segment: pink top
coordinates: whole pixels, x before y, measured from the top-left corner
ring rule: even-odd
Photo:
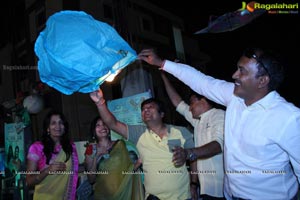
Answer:
[[[44,154],[43,150],[44,146],[43,146],[42,142],[38,141],[32,144],[29,148],[27,156],[27,159],[37,162],[37,171],[38,169],[40,171],[49,166],[46,163],[46,157]],[[79,164],[77,152],[75,143],[71,142],[73,151],[71,156],[70,159],[72,159],[72,170],[74,173],[70,176],[70,180],[68,188],[71,192],[70,193],[70,199],[75,199],[76,195],[76,191],[78,176],[78,166]],[[50,164],[55,161],[56,158],[58,154],[53,154],[53,152],[51,158],[49,162]],[[57,145],[54,150],[55,152],[59,152],[63,149],[61,145]]]
[[[34,143],[29,147],[27,158],[30,160],[35,161],[38,163],[38,167],[37,165],[39,171],[43,170],[45,168],[49,166],[46,163],[46,157],[44,154],[43,150],[44,146],[43,146],[42,142],[38,141]],[[53,154],[53,152],[49,163],[51,164],[56,158],[58,154]],[[55,152],[59,152],[62,148],[62,146],[61,145],[57,145],[54,150]],[[72,144],[73,149],[74,149],[74,145]]]

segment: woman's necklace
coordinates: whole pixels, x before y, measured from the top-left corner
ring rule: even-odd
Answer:
[[[102,155],[102,157],[106,159],[110,157],[109,155],[112,143],[111,141],[108,141],[105,145],[101,144],[97,144],[97,148],[101,151],[100,152],[104,153]]]

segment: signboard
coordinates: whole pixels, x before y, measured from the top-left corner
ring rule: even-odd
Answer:
[[[141,103],[145,100],[151,97],[151,95],[150,91],[131,96],[118,99],[109,101],[107,103],[108,108],[118,120],[129,125],[135,125],[144,124],[141,117]],[[111,132],[111,136],[112,140],[116,140],[122,138],[121,136],[116,133],[112,131]],[[127,145],[128,151],[132,150],[136,151],[135,146],[131,143],[127,141],[125,141]]]
[[[5,124],[5,167],[9,169],[12,173],[15,173],[19,171],[24,164],[25,159],[24,142],[24,131],[25,125],[21,122],[19,123],[15,123]]]

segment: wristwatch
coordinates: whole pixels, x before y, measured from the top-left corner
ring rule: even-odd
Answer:
[[[193,152],[192,148],[189,152],[188,150],[188,156],[187,154],[188,158],[186,158],[190,161],[194,161],[197,160],[197,155]]]

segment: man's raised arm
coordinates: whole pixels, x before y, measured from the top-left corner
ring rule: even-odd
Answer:
[[[165,88],[169,97],[169,98],[174,106],[177,107],[178,105],[182,100],[181,96],[180,96],[172,85],[171,83],[165,74],[162,71],[161,76],[165,86]]]

